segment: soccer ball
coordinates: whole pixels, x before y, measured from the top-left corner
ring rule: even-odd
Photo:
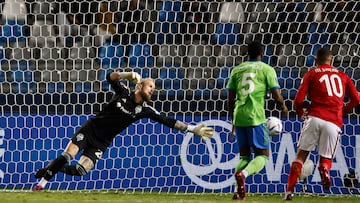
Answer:
[[[279,118],[275,117],[268,117],[266,123],[269,133],[270,136],[274,136],[279,134],[282,131],[283,127],[282,122]]]
[[[314,169],[314,162],[312,160],[308,159],[304,162],[304,163],[302,167],[302,169],[299,179],[302,180],[303,180],[312,174]]]

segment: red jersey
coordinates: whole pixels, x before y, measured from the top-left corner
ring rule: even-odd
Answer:
[[[348,113],[359,104],[359,96],[355,86],[351,79],[343,72],[338,70],[327,64],[323,64],[312,69],[305,74],[295,98],[294,105],[294,109],[299,116],[303,116],[303,101],[307,95],[311,103],[308,108],[308,115],[314,116],[333,123],[341,128],[343,123],[342,116],[343,118],[343,112]],[[344,106],[344,98],[346,94],[350,101]]]

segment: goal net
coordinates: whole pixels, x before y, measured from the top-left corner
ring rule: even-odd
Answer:
[[[346,72],[359,88],[360,1],[333,2],[325,1],[298,1],[294,2],[270,1],[163,1],[151,0],[67,1],[57,0],[45,1],[5,0],[0,3],[1,14],[0,43],[0,188],[4,190],[29,189],[37,183],[33,173],[60,155],[75,132],[87,119],[95,115],[109,100],[113,93],[104,76],[113,71],[136,71],[144,77],[155,78],[157,88],[150,104],[168,116],[193,124],[204,122],[216,130],[213,139],[202,140],[192,134],[171,129],[147,119],[140,120],[118,135],[92,171],[81,177],[73,177],[58,173],[49,183],[46,189],[57,190],[132,190],[176,192],[233,192],[235,188],[234,170],[239,158],[236,141],[229,137],[231,125],[226,108],[226,85],[232,67],[246,60],[246,44],[252,40],[260,40],[265,46],[264,61],[276,69],[284,98],[290,110],[289,118],[282,117],[269,99],[266,104],[266,115],[281,117],[284,123],[284,132],[279,136],[271,137],[271,153],[266,167],[258,174],[249,177],[246,181],[247,191],[251,193],[284,193],[291,161],[294,159],[302,121],[292,109],[292,102],[304,73],[314,66],[314,54],[319,47],[330,47],[334,53],[334,66]],[[330,172],[333,182],[330,191],[322,190],[320,177],[316,167],[309,177],[300,181],[296,188],[296,192],[311,192],[331,194],[347,194],[358,191],[358,185],[344,184],[344,176],[356,176],[360,171],[360,147],[359,108],[344,118],[343,135]],[[316,165],[319,159],[314,151],[310,157]]]

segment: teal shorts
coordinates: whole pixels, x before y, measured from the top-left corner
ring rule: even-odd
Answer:
[[[235,135],[236,133],[239,149],[243,147],[251,147],[259,149],[270,149],[269,134],[265,123],[257,126],[243,127],[235,126]]]

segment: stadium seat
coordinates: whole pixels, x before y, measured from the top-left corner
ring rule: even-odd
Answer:
[[[152,67],[154,64],[154,58],[152,54],[152,49],[151,45],[147,44],[136,43],[131,45],[129,53],[129,66],[132,67]]]
[[[3,45],[8,42],[8,43],[19,42],[25,41],[27,34],[26,35],[24,27],[25,21],[21,20],[15,20],[7,19],[7,20],[2,22],[0,34],[0,45]]]
[[[215,32],[212,39],[213,43],[218,44],[224,45],[225,44],[238,44],[239,42],[240,32],[238,24],[234,23],[219,23],[217,24],[216,25]]]
[[[181,10],[181,2],[179,1],[164,1],[166,2],[162,2],[161,8],[159,12],[159,20],[163,22],[182,22],[184,16],[182,12],[180,12]]]
[[[185,46],[173,45],[169,45],[165,44],[160,46],[159,54],[156,59],[156,65],[160,67],[163,66],[181,66],[182,60],[186,55],[185,54]]]
[[[186,61],[190,67],[210,67],[214,66],[215,62],[216,61],[212,60],[213,49],[212,47],[208,45],[204,45],[198,42],[196,42],[190,46],[189,47],[186,53],[187,58]]]
[[[103,68],[112,68],[121,67],[124,63],[124,48],[121,44],[117,43],[111,43],[105,42],[101,48],[100,47],[99,56],[99,63],[102,67]]]

